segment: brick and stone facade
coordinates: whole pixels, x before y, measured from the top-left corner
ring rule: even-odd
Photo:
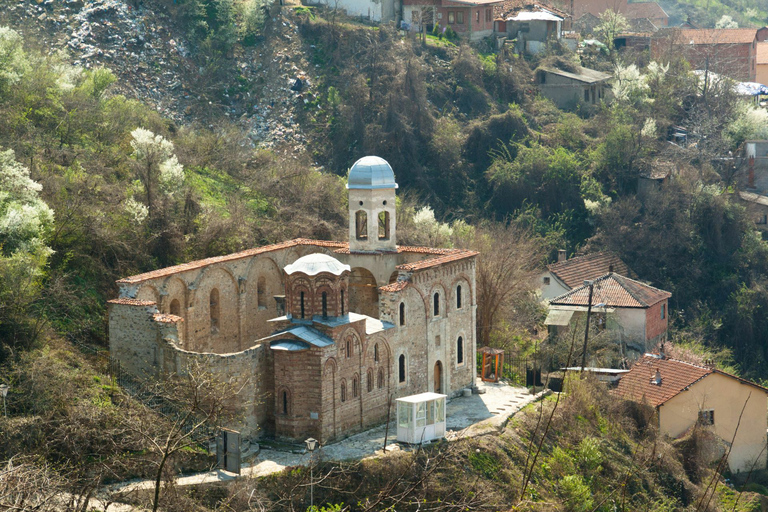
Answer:
[[[236,383],[240,393],[232,399],[241,406],[242,418],[234,427],[249,437],[270,436],[298,440],[312,436],[326,443],[385,421],[389,399],[430,391],[455,394],[475,383],[475,331],[476,327],[475,251],[397,246],[395,242],[395,176],[384,160],[373,162],[367,157],[350,170],[350,242],[336,242],[299,239],[166,268],[118,280],[120,295],[109,303],[110,351],[128,373],[146,379],[179,372],[194,359],[215,374]],[[367,228],[361,233],[357,220],[365,218]],[[318,267],[336,270],[313,273]]]

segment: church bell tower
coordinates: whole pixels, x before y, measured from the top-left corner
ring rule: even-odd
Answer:
[[[396,252],[396,189],[398,188],[392,168],[384,159],[376,156],[366,156],[357,161],[350,169],[347,186],[349,203],[349,244],[350,252]]]

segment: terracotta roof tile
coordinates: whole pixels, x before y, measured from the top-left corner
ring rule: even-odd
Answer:
[[[583,285],[583,280],[588,280],[595,279],[609,272],[614,272],[624,275],[633,275],[630,269],[619,257],[614,254],[605,252],[599,252],[583,256],[575,257],[565,261],[551,264],[546,267],[551,272],[561,281],[569,287],[574,288]]]
[[[116,299],[113,299],[106,302],[113,304],[127,305],[138,306],[156,306],[156,301],[149,301],[127,298],[120,298]]]
[[[592,306],[603,303],[607,307],[647,308],[665,299],[671,297],[671,293],[614,273],[609,273],[594,280],[594,286],[592,300]],[[570,305],[587,306],[589,301],[589,286],[583,285],[551,300],[550,305]]]
[[[417,271],[468,258],[473,257],[479,254],[478,252],[466,250],[456,250],[456,252],[436,257],[418,261],[413,263],[403,264],[396,266],[396,269],[408,271]]]
[[[175,323],[182,322],[185,320],[181,317],[176,315],[158,313],[153,315],[153,319],[157,322],[166,323]]]
[[[628,372],[622,376],[615,393],[625,399],[636,401],[647,401],[651,406],[656,407],[663,404],[692,385],[709,375],[715,373],[735,379],[744,384],[749,385],[768,394],[768,389],[752,382],[714,368],[709,368],[674,359],[663,358],[657,355],[647,354],[638,360]],[[661,381],[660,385],[651,382],[655,379],[657,369],[659,370]]]
[[[299,238],[280,243],[268,245],[222,256],[207,258],[164,268],[120,279],[116,283],[123,284],[134,284],[153,279],[161,278],[182,272],[198,269],[213,264],[233,261],[283,249],[299,246],[312,246],[336,249],[335,253],[344,254],[349,254],[348,242],[328,241]],[[462,250],[454,249],[421,247],[409,246],[397,246],[397,253],[412,253],[432,255],[444,255],[462,253]]]
[[[407,287],[411,283],[405,279],[401,281],[397,281],[394,283],[379,287],[380,292],[397,292],[401,291]]]
[[[626,7],[623,9],[623,13],[628,19],[647,18],[651,19],[662,18],[668,18],[667,14],[661,6],[656,2],[637,2],[635,3],[628,3]]]
[[[714,370],[678,360],[662,358],[651,355],[645,355],[639,359],[627,373],[622,376],[616,389],[615,393],[625,399],[636,401],[644,401],[656,408],[675,396],[691,385],[712,373]],[[661,378],[661,385],[652,383],[658,368]]]
[[[681,44],[707,45],[718,44],[748,44],[753,42],[757,38],[757,33],[756,29],[744,28],[736,28],[732,29],[688,29],[669,31],[661,31],[658,33],[660,37],[672,37]]]
[[[121,279],[116,282],[121,283],[137,283],[152,279],[164,277],[181,272],[198,269],[212,264],[232,261],[278,250],[292,247],[309,245],[313,246],[333,248],[345,247],[347,243],[343,242],[327,241],[299,238],[280,243],[254,248],[223,256],[213,257],[164,268],[149,272]]]

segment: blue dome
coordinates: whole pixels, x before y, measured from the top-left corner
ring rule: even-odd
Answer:
[[[386,160],[376,156],[367,156],[358,160],[350,169],[349,173],[347,189],[383,189],[398,188],[392,168]]]

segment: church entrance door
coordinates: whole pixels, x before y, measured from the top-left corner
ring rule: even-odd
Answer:
[[[434,368],[434,393],[442,393],[442,363],[439,361],[437,361]]]

